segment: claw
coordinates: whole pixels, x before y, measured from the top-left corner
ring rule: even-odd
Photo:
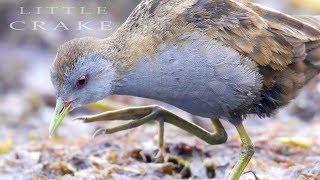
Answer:
[[[107,134],[105,133],[106,131],[106,129],[102,128],[97,130],[96,130],[92,136],[92,139],[94,139],[98,136]]]
[[[77,117],[73,119],[71,120],[73,121],[83,121],[84,120],[83,117]]]
[[[155,157],[156,160],[154,161],[157,163],[164,163],[165,161],[165,156],[163,150],[159,149],[159,150]]]
[[[73,121],[86,121],[88,119],[85,117],[77,117],[73,119],[71,120]]]

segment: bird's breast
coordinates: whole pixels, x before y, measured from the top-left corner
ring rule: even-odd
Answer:
[[[115,93],[117,94],[137,96],[159,100],[175,106],[192,114],[204,117],[229,117],[240,107],[245,108],[249,108],[255,100],[258,95],[261,88],[261,77],[255,63],[249,59],[243,57],[234,50],[221,44],[217,41],[208,39],[200,34],[193,33],[185,36],[182,43],[163,43],[159,45],[156,53],[152,55],[141,58],[134,68],[124,75],[117,85]]]

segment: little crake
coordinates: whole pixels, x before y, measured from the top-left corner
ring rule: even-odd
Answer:
[[[75,39],[62,45],[59,49],[51,71],[51,78],[57,94],[57,101],[56,114],[50,126],[50,135],[56,130],[71,109],[100,100],[109,95],[128,95],[156,99],[175,106],[195,115],[210,118],[215,129],[215,133],[211,133],[158,106],[137,107],[77,118],[86,122],[120,120],[133,120],[128,123],[117,127],[102,130],[108,134],[136,127],[155,119],[159,122],[160,131],[159,136],[159,160],[163,160],[163,142],[164,123],[170,123],[198,137],[212,145],[224,143],[227,139],[227,135],[219,119],[226,119],[236,127],[243,143],[240,158],[229,175],[229,179],[238,179],[249,162],[254,152],[254,147],[242,123],[248,114],[254,114],[260,117],[270,116],[274,111],[290,102],[307,82],[318,74],[320,69],[320,29],[319,16],[291,16],[272,10],[263,7],[245,0],[238,1],[234,0],[143,0],[133,12],[125,23],[111,36],[105,39],[101,39],[90,37]]]

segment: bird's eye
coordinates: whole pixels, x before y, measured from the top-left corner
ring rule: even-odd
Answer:
[[[79,88],[84,87],[82,86],[86,85],[88,79],[86,75],[82,76],[81,76],[78,80],[76,84],[76,87]]]

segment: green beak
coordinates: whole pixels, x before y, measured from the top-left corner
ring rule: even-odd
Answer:
[[[62,101],[62,99],[58,98],[57,100],[55,109],[54,114],[54,118],[51,120],[49,128],[49,133],[51,137],[59,126],[60,126],[64,119],[68,114],[70,110],[71,106],[71,103],[67,104]]]

